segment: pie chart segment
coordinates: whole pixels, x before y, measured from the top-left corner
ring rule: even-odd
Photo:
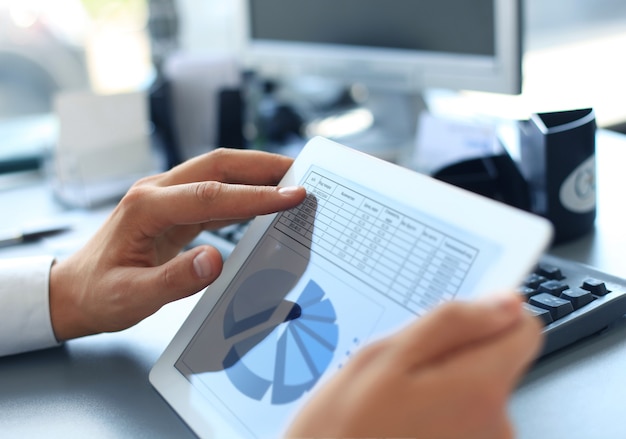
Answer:
[[[303,291],[299,299],[298,298],[298,303],[304,308],[306,307],[307,309],[316,305],[314,304],[320,303],[324,296],[324,292],[318,284],[311,280],[307,285]],[[334,313],[334,309],[332,312]]]
[[[254,370],[255,374],[262,378],[270,383],[273,379],[276,365],[276,353],[278,346],[276,342],[276,334],[272,333],[262,342],[248,352],[245,357],[245,364],[255,365]]]
[[[285,296],[295,284],[297,278],[293,273],[279,269],[264,269],[250,275],[241,285],[236,292],[232,301],[228,304],[228,308],[224,317],[224,334],[225,338],[233,337],[256,327],[260,327],[269,320],[277,309],[284,301]]]
[[[250,349],[250,341],[245,338],[234,344],[232,350],[237,352],[238,361],[225,369],[227,375],[232,383],[241,393],[255,400],[261,400],[267,396],[271,404],[284,404],[296,400],[313,387],[330,364],[338,343],[338,333],[337,318],[333,305],[319,285],[314,280],[309,280],[297,299],[293,300],[301,308],[300,317],[282,322],[260,341],[255,339],[256,344]],[[227,315],[226,318],[232,331],[232,322],[239,320]],[[254,331],[254,328],[247,328],[253,337],[262,331]],[[282,279],[289,277],[283,274]],[[274,275],[277,269],[272,269]]]
[[[317,320],[329,322],[333,322],[336,318],[334,310],[329,300],[324,300],[310,304],[306,309],[306,315],[303,311],[301,316],[303,319],[312,320]],[[302,304],[301,304],[301,306],[307,306]]]
[[[281,382],[286,386],[297,386],[301,384],[310,382],[316,379],[310,366],[310,359],[306,357],[307,352],[302,350],[307,348],[302,346],[295,337],[291,327],[283,334],[285,346],[284,357],[278,357],[277,360],[283,367],[284,372],[281,377]]]
[[[295,322],[290,329],[294,334],[294,338],[300,340],[300,344],[307,348],[300,350],[307,355],[316,376],[321,375],[332,359],[338,340],[338,331],[336,326],[324,325],[317,324],[316,326],[312,327],[301,322]],[[315,332],[316,328],[319,332]]]
[[[251,370],[244,365],[242,361],[238,361],[232,366],[226,369],[225,370],[230,380],[238,389],[240,391],[249,397],[256,400],[262,399],[272,385],[272,381],[264,378]]]

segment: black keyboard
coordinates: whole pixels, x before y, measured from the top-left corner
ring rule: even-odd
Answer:
[[[545,342],[541,356],[546,355],[602,330],[626,313],[626,280],[606,273],[584,264],[551,255],[543,255],[534,272],[528,276],[519,292],[526,297],[526,308],[544,322]]]
[[[541,357],[560,349],[602,330],[626,313],[626,280],[603,272],[587,265],[563,258],[546,254],[540,259],[533,273],[529,275],[519,291],[526,299],[525,308],[543,322],[546,337]],[[247,228],[249,223],[232,225],[215,231],[202,233],[194,244],[210,244],[217,248],[224,257],[228,256]]]

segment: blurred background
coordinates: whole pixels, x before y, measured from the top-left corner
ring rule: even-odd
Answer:
[[[24,156],[20,166],[35,166],[31,155],[42,149],[36,139],[47,139],[55,128],[51,117],[55,95],[65,91],[88,90],[98,94],[111,94],[150,89],[157,80],[165,59],[175,53],[237,52],[241,41],[240,0],[0,0],[0,159]],[[593,107],[600,126],[624,131],[626,120],[626,72],[620,55],[626,45],[626,3],[621,0],[526,0],[523,9],[524,34],[523,93],[517,96],[472,92],[462,93],[463,104],[487,113],[495,111],[517,119],[533,112],[570,108]],[[21,129],[26,122],[28,130]]]

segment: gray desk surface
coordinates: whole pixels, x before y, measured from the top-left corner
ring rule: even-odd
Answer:
[[[542,361],[531,370],[512,398],[510,411],[518,433],[519,438],[563,438],[574,439],[605,438],[609,439],[626,437],[626,319],[622,318],[608,331],[585,340]],[[626,136],[601,131],[598,137],[597,150],[597,160],[598,214],[594,231],[585,237],[553,249],[552,253],[590,264],[620,277],[626,277],[626,233],[623,198],[626,187],[624,180],[626,161]]]
[[[192,433],[148,383],[148,372],[196,302],[196,296],[166,306],[154,315],[129,330],[113,334],[103,334],[71,341],[59,348],[8,357],[0,358],[0,437],[88,437],[92,439],[119,437],[194,437]],[[534,367],[511,398],[510,412],[520,438],[610,438],[623,437],[626,408],[626,321],[620,321],[610,330],[551,356]],[[588,263],[615,275],[626,275],[626,260],[623,256],[626,240],[621,200],[626,152],[626,136],[603,131],[599,133],[597,149],[598,173],[598,214],[595,230],[587,236],[552,250],[555,254]],[[43,251],[52,251],[62,257],[76,247],[97,228],[108,212],[108,207],[93,211],[66,211],[54,203],[48,190],[35,180],[26,179],[17,186],[0,179],[0,199],[4,213],[11,209],[11,215],[0,215],[0,228],[20,224],[51,215],[77,222],[76,231],[64,236],[50,239],[39,245],[0,251],[0,257],[25,255]],[[14,209],[28,199],[29,210]]]

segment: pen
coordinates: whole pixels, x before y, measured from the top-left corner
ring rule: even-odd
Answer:
[[[51,236],[70,230],[70,226],[65,224],[61,225],[54,224],[56,225],[49,225],[37,226],[30,228],[21,229],[0,230],[0,248],[5,247],[35,242],[43,238]]]

